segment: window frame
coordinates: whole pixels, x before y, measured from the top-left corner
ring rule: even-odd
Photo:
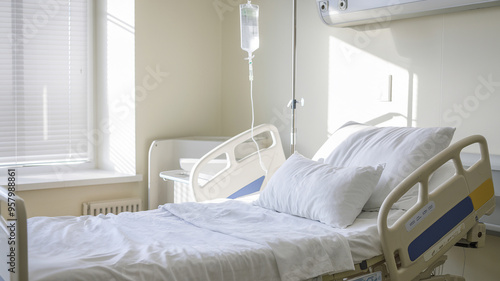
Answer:
[[[87,17],[86,21],[87,29],[86,47],[87,53],[87,74],[86,78],[87,118],[86,138],[87,142],[87,159],[70,161],[65,162],[61,161],[58,162],[49,160],[29,163],[23,163],[11,165],[7,163],[0,163],[0,178],[4,175],[8,169],[16,168],[17,169],[22,169],[22,173],[26,175],[47,174],[53,173],[57,174],[63,171],[67,172],[71,171],[86,170],[96,168],[96,150],[95,145],[90,138],[91,134],[88,132],[92,132],[95,126],[95,112],[94,107],[96,106],[95,101],[94,68],[94,36],[95,32],[94,27],[95,15],[94,4],[94,0],[87,0]],[[50,5],[50,3],[45,4]]]
[[[87,0],[89,7],[88,33],[89,39],[88,72],[89,110],[88,120],[89,124],[87,138],[89,142],[89,161],[84,163],[63,163],[59,165],[38,165],[19,167],[15,167],[17,175],[17,191],[42,190],[56,188],[83,187],[121,183],[135,183],[143,181],[142,174],[137,174],[136,167],[135,126],[135,118],[122,124],[113,124],[114,128],[127,129],[133,128],[133,145],[128,147],[133,150],[133,155],[127,155],[126,159],[130,164],[128,169],[124,170],[109,161],[107,154],[111,151],[118,152],[120,148],[110,141],[111,136],[106,130],[106,115],[112,113],[113,105],[106,100],[112,92],[107,88],[109,69],[103,66],[107,63],[107,45],[110,37],[108,28],[110,15],[123,15],[121,8],[130,9],[132,4],[132,10],[126,10],[134,16],[135,12],[135,5],[133,0],[129,0],[124,7],[122,0],[107,1]],[[135,112],[135,63],[128,74],[133,78],[133,91],[121,92],[124,98],[131,101],[132,111]],[[0,186],[7,183],[7,168],[0,167]],[[135,41],[135,17],[132,23],[132,33]],[[133,58],[128,55],[125,59],[135,59],[135,45],[131,45],[134,50]],[[125,31],[130,34],[130,29]]]

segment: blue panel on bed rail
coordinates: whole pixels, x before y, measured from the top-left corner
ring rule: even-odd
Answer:
[[[409,245],[408,250],[409,256],[412,262],[419,257],[462,221],[465,218],[474,211],[474,208],[470,197],[467,197],[459,203],[444,215],[421,234]]]
[[[261,177],[242,188],[234,193],[228,197],[226,198],[231,199],[235,199],[242,196],[254,193],[259,191],[261,187],[264,180],[265,176],[263,176]]]

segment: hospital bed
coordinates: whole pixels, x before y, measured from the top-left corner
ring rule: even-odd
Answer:
[[[384,138],[390,133],[397,133],[396,142],[413,133],[420,137],[425,132],[404,128],[372,128],[351,122],[334,133],[311,160],[296,154],[285,160],[277,130],[271,125],[260,125],[253,133],[269,132],[273,141],[271,145],[242,157],[235,157],[234,148],[251,137],[250,130],[232,138],[203,156],[191,171],[190,181],[197,199],[208,203],[165,204],[157,209],[141,212],[75,217],[33,218],[27,220],[23,200],[4,189],[0,189],[0,199],[5,202],[15,201],[15,220],[2,221],[2,248],[14,255],[15,274],[9,272],[10,266],[3,262],[0,273],[4,280],[29,280],[51,280],[238,280],[464,280],[460,276],[437,276],[434,270],[446,261],[445,253],[459,241],[465,239],[475,244],[478,238],[470,234],[480,225],[479,218],[494,211],[495,203],[487,143],[482,136],[470,136],[447,147],[451,139],[449,131],[446,139],[442,136],[407,140],[412,145],[419,141],[423,144],[404,159],[397,159],[397,163],[383,163],[371,168],[334,167],[335,162],[346,160],[345,165],[357,165],[354,153],[357,148],[364,155],[358,159],[369,161],[370,153],[380,148],[368,140],[378,133]],[[372,192],[357,192],[354,196],[372,195],[355,203],[353,222],[343,222],[353,213],[338,209],[342,216],[338,218],[344,225],[332,227],[337,221],[324,223],[320,213],[320,219],[308,219],[308,215],[279,212],[264,203],[273,201],[272,192],[279,191],[283,182],[292,183],[327,169],[331,174],[321,174],[302,184],[321,183],[313,187],[328,193],[332,188],[321,185],[323,178],[339,174],[362,173],[364,179],[375,178],[379,181],[353,179]],[[228,160],[226,168],[201,185],[197,178],[204,165],[225,154]],[[395,186],[384,195],[381,206],[374,208],[370,204],[385,172],[393,168],[396,173],[387,175],[389,181],[396,179]],[[261,183],[261,193],[232,200],[221,199],[257,181]],[[459,152],[470,146],[479,147],[480,159],[467,169],[462,163]],[[292,207],[306,203],[306,208],[316,208],[322,204],[310,205],[297,188],[298,196]],[[334,189],[337,197],[358,188],[347,181],[345,189]],[[318,198],[331,201],[333,210],[338,198]],[[5,247],[12,236],[16,247]],[[414,165],[416,169],[406,169],[405,162]],[[11,235],[11,223],[15,223],[16,233]],[[346,146],[350,154],[342,156]],[[339,201],[350,201],[348,196]],[[260,162],[268,169],[263,171]],[[275,209],[284,207],[278,204]]]

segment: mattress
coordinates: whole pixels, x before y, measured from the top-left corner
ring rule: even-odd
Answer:
[[[376,213],[362,213],[352,226],[343,230],[335,229],[321,223],[260,208],[251,204],[255,197],[248,197],[243,200],[231,200],[204,204],[196,203],[168,204],[154,210],[140,212],[77,217],[37,217],[28,220],[28,239],[30,280],[218,280],[302,280],[328,273],[342,272],[353,268],[353,263],[382,254],[376,224]]]

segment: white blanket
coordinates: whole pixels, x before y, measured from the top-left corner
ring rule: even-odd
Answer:
[[[220,204],[202,204],[190,203],[166,205],[157,210],[134,213],[122,213],[118,215],[49,218],[45,217],[32,218],[28,220],[28,236],[30,280],[212,280],[217,281],[244,280],[302,280],[329,272],[343,271],[353,268],[348,243],[330,228],[316,222],[268,211],[247,203],[230,201]]]
[[[163,208],[180,218],[199,227],[260,244],[269,246],[273,251],[282,281],[304,280],[327,273],[344,271],[354,269],[352,258],[347,240],[341,235],[335,232],[333,228],[317,222],[280,213],[237,201],[233,200],[214,204],[209,203],[205,204],[190,203],[165,205]]]

